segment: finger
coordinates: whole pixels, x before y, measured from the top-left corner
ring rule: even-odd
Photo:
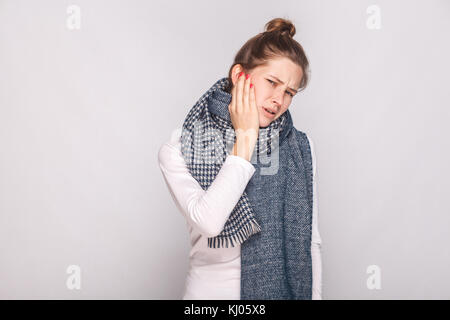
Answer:
[[[259,114],[258,109],[256,104],[255,89],[255,85],[253,84],[250,89],[249,100],[250,105],[250,109],[255,113],[257,118],[259,123]],[[256,132],[256,136],[258,136],[258,134],[260,133]],[[260,129],[256,129],[257,131]]]
[[[236,110],[237,112],[241,112],[243,107],[243,89],[245,76],[243,72],[242,75],[238,77],[236,92]]]
[[[251,88],[249,90],[249,101],[250,107],[256,110],[257,107],[256,106],[255,89],[254,83]]]
[[[249,107],[250,109],[249,102],[249,88],[251,79],[249,74],[248,77],[245,81],[243,94],[244,110],[248,111]]]

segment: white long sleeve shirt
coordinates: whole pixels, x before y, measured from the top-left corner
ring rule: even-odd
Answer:
[[[170,140],[161,146],[158,153],[158,162],[171,195],[177,207],[185,218],[190,236],[191,248],[189,256],[189,269],[187,275],[182,299],[196,299],[213,300],[217,299],[232,300],[240,300],[240,270],[241,266],[240,247],[239,242],[235,247],[223,248],[207,248],[207,238],[217,236],[222,230],[228,218],[244,191],[248,183],[256,169],[251,162],[239,156],[231,155],[227,156],[219,172],[206,192],[189,172],[181,152],[181,128],[177,128],[172,132]],[[313,283],[312,284],[312,299],[317,300],[322,299],[321,290],[322,267],[321,260],[321,240],[318,228],[318,213],[316,183],[316,160],[312,140],[308,137],[312,154],[313,168],[313,213],[311,246]]]

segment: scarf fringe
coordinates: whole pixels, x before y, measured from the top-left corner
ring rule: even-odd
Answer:
[[[245,241],[251,236],[261,231],[261,227],[259,225],[256,220],[253,219],[239,231],[235,234],[227,237],[225,236],[219,236],[208,238],[208,247],[213,248],[219,248],[224,247],[224,241],[225,243],[225,247],[228,248],[230,243],[232,247],[235,247],[235,243],[232,241],[239,242],[241,245]]]

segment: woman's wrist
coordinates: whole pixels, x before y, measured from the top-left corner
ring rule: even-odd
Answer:
[[[236,141],[233,147],[232,154],[238,156],[242,157],[248,161],[250,161],[254,149],[255,143],[251,143],[254,141],[248,142],[249,138],[246,139],[237,137]]]

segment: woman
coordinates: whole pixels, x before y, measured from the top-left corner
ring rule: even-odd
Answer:
[[[189,268],[182,299],[321,299],[321,242],[318,226],[314,146],[309,137],[294,127],[288,109],[294,96],[305,87],[308,81],[308,61],[301,45],[293,39],[295,27],[289,20],[276,18],[266,24],[266,31],[251,38],[238,52],[226,78],[218,80],[197,102],[189,112],[182,126],[173,132],[170,140],[162,145],[158,154],[159,165],[172,197],[185,218],[190,233],[191,245]]]

